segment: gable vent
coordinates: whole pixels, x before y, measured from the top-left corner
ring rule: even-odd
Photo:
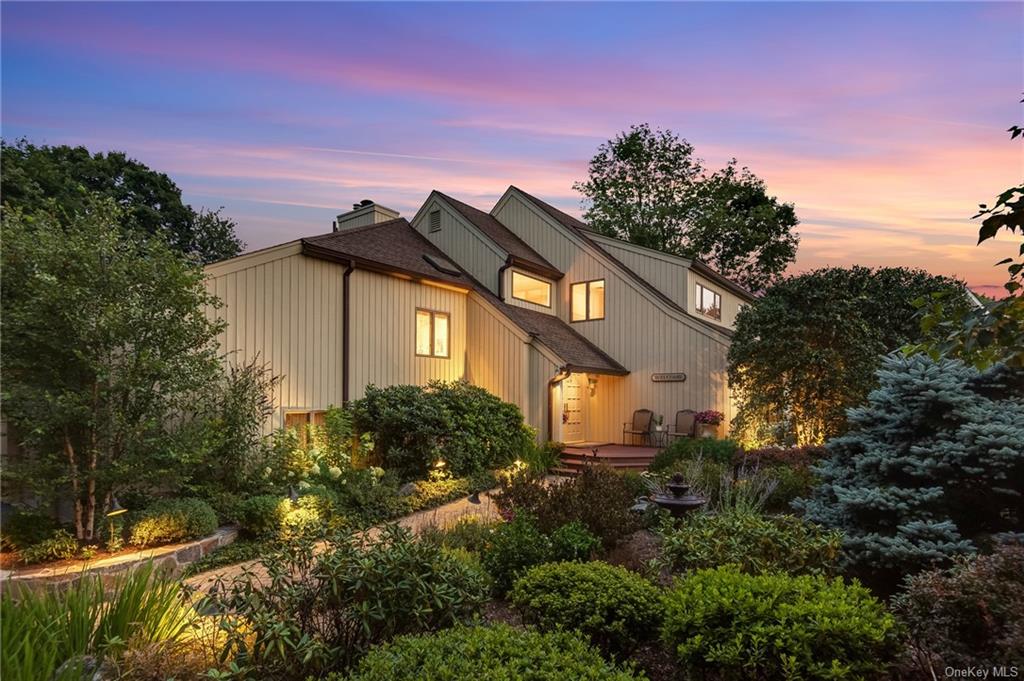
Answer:
[[[429,213],[429,232],[439,232],[441,229],[441,215],[440,210],[434,210]]]

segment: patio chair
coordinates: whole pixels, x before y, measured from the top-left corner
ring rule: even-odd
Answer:
[[[673,428],[667,434],[670,439],[682,437],[694,437],[696,424],[695,418],[696,414],[695,410],[686,409],[677,411]]]
[[[634,411],[631,422],[623,423],[623,445],[627,444],[626,439],[627,435],[632,439],[639,436],[642,443],[650,443],[650,434],[653,417],[653,412],[647,408]]]

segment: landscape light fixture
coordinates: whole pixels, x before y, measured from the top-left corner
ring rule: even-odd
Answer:
[[[291,502],[298,502],[299,496],[294,486],[289,486],[289,498]]]
[[[121,506],[116,496],[113,496],[111,500],[111,506],[109,510],[105,515],[109,518],[123,514],[128,510]]]
[[[479,493],[480,492],[476,491],[469,495],[467,499],[469,503],[477,505],[481,504]]]

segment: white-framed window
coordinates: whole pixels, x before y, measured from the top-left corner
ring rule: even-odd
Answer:
[[[513,271],[511,276],[512,288],[512,297],[519,300],[546,307],[551,307],[551,283],[529,276],[517,271]]]
[[[417,308],[416,313],[416,325],[415,352],[417,356],[441,358],[450,358],[450,317],[449,313]]]
[[[605,318],[605,280],[600,279],[571,284],[571,307],[570,320],[574,322],[581,321],[600,320]]]
[[[696,310],[703,315],[716,320],[721,320],[721,297],[719,293],[698,283],[696,285]]]

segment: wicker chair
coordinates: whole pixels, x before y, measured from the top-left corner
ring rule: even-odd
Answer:
[[[650,444],[650,434],[653,417],[653,412],[648,409],[639,409],[634,412],[631,421],[623,424],[623,445],[627,444],[626,439],[628,434],[631,440],[639,436],[642,443]]]
[[[696,420],[695,422],[696,411],[688,409],[677,411],[673,429],[667,433],[668,438],[691,437],[695,437]]]

